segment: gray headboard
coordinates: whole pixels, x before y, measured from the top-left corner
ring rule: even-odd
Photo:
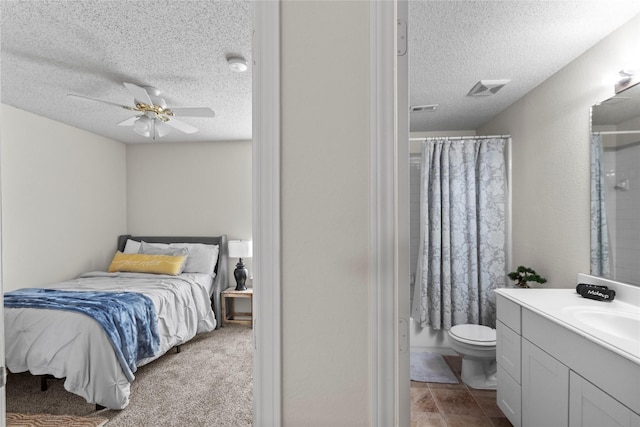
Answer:
[[[215,329],[220,328],[222,323],[221,312],[221,298],[220,293],[228,287],[228,253],[227,236],[225,235],[210,237],[184,236],[142,236],[122,235],[118,237],[118,244],[117,249],[123,252],[127,239],[132,239],[138,241],[143,241],[151,243],[200,243],[212,245],[219,245],[219,257],[214,270],[216,274],[214,281],[213,290],[211,297],[212,308],[216,317],[217,324]]]

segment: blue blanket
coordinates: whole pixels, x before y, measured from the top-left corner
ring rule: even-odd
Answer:
[[[61,290],[36,288],[27,288],[5,293],[4,298],[5,308],[35,308],[65,310],[83,313],[95,319],[104,329],[120,362],[124,373],[130,382],[134,379],[133,372],[137,371],[136,361],[155,355],[159,348],[160,342],[156,315],[152,301],[144,295],[133,292],[62,291]]]

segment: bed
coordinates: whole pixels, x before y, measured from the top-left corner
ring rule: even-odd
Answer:
[[[137,368],[154,360],[191,339],[197,334],[211,331],[221,326],[221,293],[227,286],[228,253],[226,236],[208,237],[171,237],[122,235],[118,237],[117,249],[108,271],[87,272],[74,279],[35,289],[23,289],[5,293],[5,341],[6,365],[10,372],[25,372],[46,377],[64,378],[65,389],[100,407],[123,409],[129,404],[130,386]]]

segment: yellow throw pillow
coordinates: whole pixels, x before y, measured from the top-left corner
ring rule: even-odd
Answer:
[[[187,257],[183,255],[179,256],[139,254],[125,254],[118,251],[114,256],[108,270],[110,272],[130,272],[177,275],[182,272]]]

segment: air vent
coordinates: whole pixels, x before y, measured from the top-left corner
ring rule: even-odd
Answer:
[[[479,80],[469,92],[466,96],[490,96],[495,94],[507,84],[511,80]]]
[[[410,112],[434,112],[438,108],[439,104],[428,104],[430,105],[412,106],[410,108]]]

